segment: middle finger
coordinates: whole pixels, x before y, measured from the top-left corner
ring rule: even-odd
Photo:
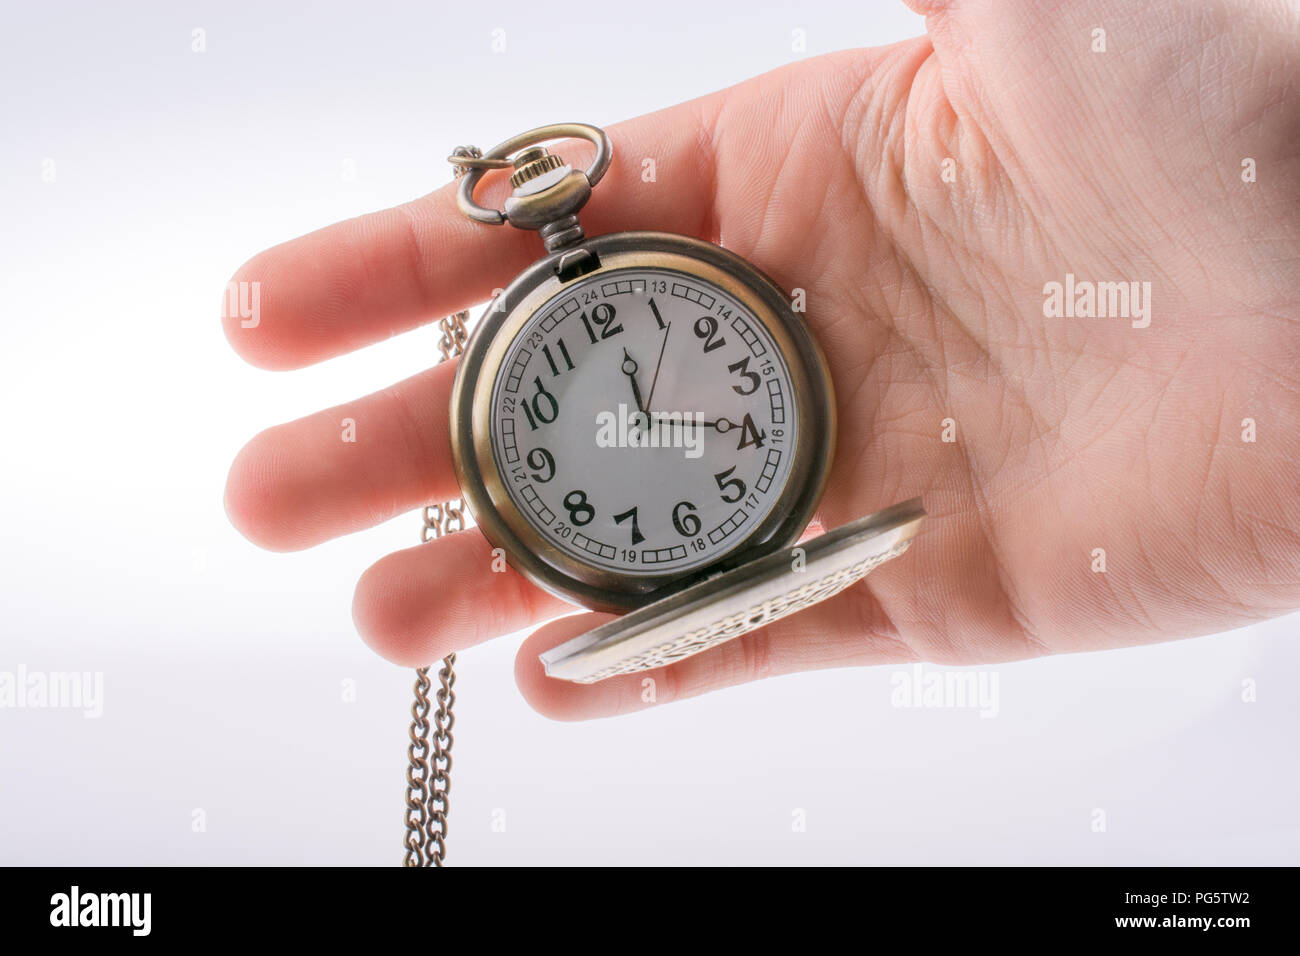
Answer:
[[[303,549],[338,536],[367,528],[427,503],[456,497],[459,493],[451,461],[448,409],[456,362],[445,362],[371,395],[265,430],[253,438],[238,454],[227,477],[226,508],[234,524],[251,542],[278,552]]]

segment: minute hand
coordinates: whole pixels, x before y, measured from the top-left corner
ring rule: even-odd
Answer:
[[[666,347],[666,343],[668,335],[671,329],[671,322],[669,322],[665,328],[664,335],[661,344],[661,348],[653,375],[650,391],[646,399],[645,411],[649,411],[657,383],[659,373]]]
[[[705,427],[710,427],[714,428],[720,433],[724,433],[734,428],[741,427],[738,423],[734,422],[727,418],[720,416],[716,421],[707,421],[699,423]]]
[[[679,425],[684,426],[715,428],[720,433],[724,433],[732,429],[741,427],[741,425],[721,415],[718,419],[712,421],[704,420],[666,418],[662,420],[671,426]]]

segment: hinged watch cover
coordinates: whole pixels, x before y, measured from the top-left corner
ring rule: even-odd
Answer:
[[[777,552],[739,566],[627,614],[540,655],[548,676],[583,683],[594,683],[610,677],[660,667],[701,652],[831,597],[859,580],[878,565],[905,552],[917,533],[926,513],[917,497]],[[798,549],[802,549],[801,570],[794,570]]]

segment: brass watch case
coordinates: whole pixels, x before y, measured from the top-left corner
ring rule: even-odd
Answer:
[[[542,258],[518,275],[490,305],[460,357],[450,402],[451,444],[459,486],[480,530],[492,545],[504,550],[510,565],[546,591],[591,609],[619,612],[634,609],[794,543],[808,524],[821,497],[833,458],[836,430],[834,394],[825,360],[813,337],[776,284],[747,261],[715,245],[678,235],[652,232],[624,232],[586,239]],[[583,563],[552,545],[514,504],[492,451],[490,418],[493,389],[508,348],[535,311],[571,284],[620,269],[669,269],[713,283],[731,295],[765,325],[785,360],[796,396],[798,428],[789,480],[765,519],[737,546],[714,563],[685,572],[633,576]]]

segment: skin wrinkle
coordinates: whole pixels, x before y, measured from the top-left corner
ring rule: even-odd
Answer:
[[[539,600],[541,593],[535,588],[519,573],[512,569],[499,577],[505,577],[510,583],[512,601],[498,601],[496,595],[490,595],[491,599],[474,603],[471,614],[481,605],[493,610],[501,619],[498,623],[483,630],[488,637],[501,633],[506,633],[515,627],[518,614],[510,614],[507,609],[513,606],[526,608],[526,613],[522,616],[526,621],[556,616],[549,607],[544,614],[539,607]]]
[[[747,681],[763,680],[773,675],[770,635],[766,628],[761,628],[743,636],[740,640],[724,644],[723,647],[729,647],[731,643],[738,644],[742,662],[742,669]]]
[[[1024,217],[1040,223],[1044,218],[1036,206],[1041,205],[1041,199],[1035,203],[1035,197],[1028,188],[1031,184],[1016,177],[1006,159],[1003,153],[1009,153],[1018,161],[1013,146],[1004,142],[1000,144],[993,138],[984,133],[983,140],[988,149],[988,158],[992,159],[996,168],[1000,170],[1006,182],[1010,184],[1011,189],[1007,191],[1008,195],[1015,196],[1023,210]],[[965,126],[961,112],[957,111],[958,125]],[[971,123],[979,128],[984,132],[984,127],[977,123]],[[1016,167],[1023,168],[1023,164]]]
[[[1287,102],[1247,103],[1237,101],[1237,83],[1225,83],[1223,88],[1234,97],[1232,115],[1243,117],[1234,132],[1251,142],[1261,135],[1268,137],[1269,132],[1264,123],[1265,116]],[[1247,73],[1240,81],[1248,87],[1257,73],[1263,72],[1262,82],[1269,83],[1275,70],[1268,69],[1270,61],[1276,64],[1277,56],[1270,57],[1264,46],[1265,34],[1254,36],[1254,49],[1249,59],[1249,65],[1241,68]],[[1244,243],[1242,251],[1249,261],[1253,272],[1263,271],[1264,265],[1257,260],[1256,251],[1252,245]],[[1232,226],[1242,229],[1244,212],[1234,207],[1227,211]],[[1220,177],[1220,182],[1225,190],[1229,188],[1228,182]],[[1222,178],[1223,173],[1216,166],[1216,170]],[[1264,66],[1261,72],[1261,61]]]
[[[359,476],[366,486],[361,499],[367,503],[368,513],[366,519],[367,525],[377,523],[392,514],[392,510],[385,512],[374,504],[381,499],[385,489],[376,484],[372,476],[362,470]],[[314,534],[308,539],[301,524],[294,532],[299,538],[296,548],[304,547],[320,535]],[[310,529],[318,520],[322,507],[313,507],[303,523]],[[331,437],[341,441],[341,420],[336,431],[333,422],[324,421],[321,425],[331,433]],[[344,417],[353,417],[358,429],[366,428],[365,419],[354,414],[349,408]],[[308,490],[314,497],[318,489],[314,484]],[[357,445],[348,445],[353,452],[359,450]]]
[[[985,359],[988,364],[999,371],[1003,371],[1000,365],[993,357],[991,350],[983,344],[975,333],[967,328],[957,311],[947,304],[945,310],[953,325],[965,332],[968,340]],[[934,337],[941,350],[938,368],[950,368],[948,357],[943,347],[944,339],[935,322]],[[931,223],[936,225],[936,231],[950,254],[950,259],[953,251],[951,240],[932,218]],[[1033,405],[1022,392],[1020,396],[1021,404],[1032,414],[1036,414]],[[922,216],[928,216],[924,205],[913,203],[909,206]],[[909,260],[908,267],[914,276],[920,277],[921,270]],[[1039,428],[1044,431],[1050,430],[1043,423],[1039,423]],[[937,308],[931,314],[937,320]],[[1011,377],[1004,377],[1002,381],[1011,381]],[[905,186],[905,177],[900,180]]]
[[[431,463],[438,460],[430,444],[433,439],[433,435],[426,435],[419,422],[419,417],[408,401],[404,391],[396,387],[389,387],[380,391],[395,414],[406,458],[412,462]],[[428,473],[433,470],[427,467],[419,468],[420,473]],[[396,512],[394,508],[385,518]],[[447,438],[445,434],[439,437]]]
[[[841,109],[838,124],[834,112],[823,95],[821,102],[825,117],[832,128],[839,129],[839,155],[844,167],[852,171],[851,182],[855,184],[860,183],[855,149],[861,137],[861,128],[865,117],[869,114],[876,70],[865,60],[858,57],[836,57],[834,62],[838,75],[847,81],[849,92]],[[862,208],[868,208],[865,191],[858,190]]]
[[[1196,516],[1192,528],[1193,535],[1197,544],[1201,545],[1202,531],[1207,522],[1205,516],[1207,499],[1210,495],[1210,488],[1215,470],[1215,464],[1221,443],[1223,418],[1225,411],[1225,397],[1221,392],[1218,398],[1217,414],[1214,420],[1214,434],[1210,444],[1210,450],[1204,474],[1201,481],[1201,491],[1197,498]],[[1219,583],[1214,573],[1209,570],[1199,553],[1193,555],[1205,576],[1218,587],[1222,598],[1230,601],[1230,592]],[[1217,548],[1212,545],[1205,550],[1209,553],[1217,553]]]
[[[845,366],[845,372],[850,376],[849,381],[853,383],[851,391],[842,395],[840,389],[836,390],[837,413],[841,416],[848,414],[861,405],[860,393],[865,389],[875,387],[873,372],[879,360],[880,355],[878,351],[872,350],[864,358],[863,363]],[[881,411],[878,406],[873,409],[873,415],[878,415]],[[879,420],[873,417],[873,423]]]
[[[897,247],[900,238],[889,230],[889,222],[903,220],[895,213],[906,205],[900,174],[905,157],[903,151],[905,143],[901,137],[889,137],[883,110],[876,108],[876,96],[880,88],[874,81],[876,72],[872,71],[849,99],[843,112],[846,119],[850,110],[860,103],[859,116],[853,131],[854,138],[847,147],[854,171],[868,171],[876,168],[875,187],[865,172],[856,176],[863,205],[870,210],[881,240]],[[902,90],[895,112],[905,111],[915,71],[896,81]],[[882,191],[886,200],[898,197],[893,210],[890,202],[882,200]],[[850,131],[846,129],[840,138],[843,143]],[[879,215],[877,211],[882,209],[889,214]],[[900,188],[889,189],[890,183]],[[865,159],[859,155],[865,151]]]
[[[1023,601],[1019,595],[1013,595],[1009,579],[1006,560],[995,543],[991,526],[984,516],[988,512],[989,500],[981,491],[977,482],[970,453],[963,442],[957,442],[971,469],[968,478],[971,492],[977,503],[975,516],[987,548],[993,558],[996,572],[995,580],[999,588],[1001,600],[1009,616],[1018,629],[1021,637],[1037,655],[1045,655],[1051,652],[1048,646],[1040,639],[1023,610]]]
[[[778,163],[775,176],[773,176],[759,218],[757,230],[753,238],[752,251],[759,259],[778,259],[778,256],[763,256],[760,251],[766,240],[771,244],[779,244],[780,239],[776,237],[769,239],[768,220],[777,205],[776,197],[781,185],[786,167],[790,163],[794,149],[785,150]],[[790,138],[791,143],[797,143],[803,129],[809,118],[807,112],[801,111],[793,134]],[[786,102],[783,87],[783,95],[774,112],[778,115],[785,110]]]
[[[388,519],[400,511],[390,489],[386,485],[378,483],[377,478],[364,469],[360,469],[358,474],[359,480],[364,483],[364,490],[359,497],[365,504],[367,511],[365,526],[372,526]],[[354,418],[357,428],[361,429],[367,427],[364,418]],[[354,450],[360,450],[353,446]]]
[[[1106,573],[1094,573],[1093,576],[1097,584],[1104,588],[1106,592],[1110,597],[1110,607],[1115,608],[1121,608],[1125,605],[1114,584],[1108,568]]]
[[[675,701],[681,699],[681,681],[679,681],[679,671],[672,667],[665,667],[656,671],[656,683],[663,686],[663,695],[667,701]]]
[[[1151,554],[1143,540],[1143,532],[1139,529],[1134,529],[1133,539],[1140,561],[1147,573],[1143,576],[1133,575],[1126,579],[1131,583],[1128,589],[1130,600],[1128,609],[1135,612],[1144,627],[1156,632],[1163,630],[1152,615],[1139,594],[1138,585],[1146,581],[1159,580],[1159,575],[1153,562]]]
[[[672,665],[665,670],[672,672],[675,680],[680,679],[676,689],[689,688],[672,699],[682,699],[708,692],[719,686],[727,686],[729,654],[734,654],[736,649],[729,650],[726,643]]]
[[[848,474],[872,474],[872,465],[869,446],[864,443],[858,448],[855,460]],[[875,387],[876,383],[868,376],[855,384],[851,392],[843,399],[842,408],[850,411],[858,406],[860,393],[868,387]],[[884,403],[870,403],[869,407],[873,407],[873,422],[879,423],[884,412]],[[848,466],[837,461],[835,468],[836,472],[842,472]],[[878,434],[885,433],[886,429],[874,429],[873,433]],[[936,388],[932,382],[930,388]]]
[[[1165,399],[1172,389],[1188,357],[1188,351],[1182,350],[1175,361],[1174,368],[1166,375],[1163,387],[1155,390],[1154,402],[1147,425],[1148,433],[1159,424],[1160,412]]]
[[[1272,554],[1282,549],[1276,546],[1265,548],[1258,547],[1257,527],[1274,532],[1293,550],[1300,550],[1300,532],[1296,527],[1280,524],[1267,517],[1251,511],[1242,511],[1242,526],[1250,534],[1253,549],[1261,567],[1261,571],[1266,574],[1270,573],[1269,560]],[[1274,559],[1273,563],[1284,573],[1279,576],[1274,568],[1273,575],[1283,581],[1289,580],[1286,575],[1295,571],[1289,562]],[[1289,605],[1278,603],[1270,606],[1276,608],[1285,608]]]
[[[1212,39],[1206,37],[1200,49],[1200,58],[1195,61],[1196,78],[1194,88],[1205,90],[1212,88],[1204,83],[1205,74],[1204,61],[1216,54]],[[1205,111],[1205,99],[1199,96],[1196,100],[1197,109],[1198,129],[1207,155],[1214,155],[1213,141]],[[1211,164],[1211,169],[1217,181],[1221,192],[1227,193],[1227,185],[1217,164]],[[1221,68],[1231,60],[1230,55],[1221,55],[1219,59]],[[1227,36],[1219,31],[1213,39],[1221,42],[1227,40]],[[1214,72],[1218,73],[1221,81],[1227,80],[1223,69]]]
[[[786,178],[783,174],[799,144],[806,139],[811,139],[814,143],[820,140],[833,140],[832,135],[838,124],[830,115],[826,98],[828,94],[824,85],[817,84],[812,87],[811,95],[815,98],[814,109],[802,109],[794,133],[788,138],[791,146],[781,158],[761,221],[760,239],[772,236],[771,241],[779,246],[780,237],[767,231],[769,214],[776,205],[775,198],[780,185]],[[820,250],[827,227],[825,223],[834,220],[834,214],[827,215],[827,207],[832,189],[837,182],[842,167],[834,167],[835,175],[825,177],[826,188],[818,191],[818,199],[815,211],[806,207],[799,218],[800,226],[805,219],[810,221],[810,232],[805,240],[816,236],[812,243],[813,250]],[[810,137],[806,133],[810,126],[816,128],[819,117],[816,107],[820,107],[820,119],[825,121],[825,126],[819,129],[820,136]],[[814,258],[819,264],[827,257],[817,254]],[[807,170],[797,170],[799,176],[808,176]],[[801,209],[797,203],[794,208]],[[801,86],[801,93],[806,88]]]
[[[1135,206],[1142,211],[1144,220],[1148,227],[1160,230],[1169,244],[1178,249],[1200,270],[1203,279],[1210,279],[1203,266],[1192,253],[1185,238],[1175,235],[1172,230],[1178,228],[1178,217],[1157,213],[1148,206],[1148,195],[1152,190],[1142,188],[1145,184],[1134,181],[1130,182],[1121,175],[1114,177],[1126,193],[1125,208]],[[1192,76],[1182,81],[1184,87],[1196,89],[1210,89],[1204,85],[1206,77],[1199,62],[1212,54],[1215,36],[1202,36],[1198,50],[1199,58],[1188,58],[1178,64],[1177,71],[1165,83],[1175,82],[1183,71],[1191,72]],[[1186,190],[1185,184],[1175,183],[1170,177],[1170,171],[1158,166],[1154,173],[1163,179],[1164,187],[1160,192],[1165,195],[1186,196],[1182,203],[1185,213],[1196,214],[1190,203],[1195,191]],[[1214,149],[1205,124],[1204,98],[1196,98],[1202,143],[1206,155],[1214,155]],[[1132,249],[1129,254],[1138,253],[1151,244],[1135,236],[1130,242]],[[1215,165],[1213,169],[1221,189],[1226,187],[1220,170]],[[1172,277],[1166,274],[1159,276],[1166,285],[1173,285]],[[1157,149],[1164,146],[1163,142],[1153,141],[1150,147]],[[1145,139],[1151,140],[1145,129],[1139,128]],[[1157,268],[1153,262],[1150,269]]]
[[[816,285],[821,286],[827,272],[831,267],[834,256],[825,252],[828,228],[821,225],[815,248],[818,253],[814,258],[817,264],[813,276]],[[832,131],[848,126],[844,113],[847,109],[847,103],[838,123],[828,101],[824,88],[818,87],[818,102],[827,130]],[[826,212],[831,199],[832,184],[838,184],[838,176],[828,178],[828,188],[820,193],[819,203],[813,220],[816,225],[828,222],[832,218]],[[850,182],[856,182],[853,162],[843,133],[839,138],[838,173],[846,171]],[[867,210],[854,209],[854,219],[859,211],[868,212]]]
[[[895,77],[885,86],[894,96],[880,108],[876,110],[878,130],[877,143],[882,143],[890,161],[881,165],[880,178],[895,188],[887,191],[898,197],[900,210],[905,210],[911,207],[907,178],[909,137],[908,128],[914,88],[926,63],[934,55],[932,47],[927,44],[913,51],[904,61],[907,67],[905,75]],[[887,233],[890,240],[901,247],[905,241],[904,236]],[[900,222],[906,223],[906,217],[900,216]],[[920,55],[922,48],[926,50],[925,55]]]
[[[867,143],[872,139],[862,130],[870,114],[872,98],[868,86],[870,74],[856,86],[844,105],[842,127],[840,139],[841,152],[847,166],[854,174],[850,180],[857,188],[858,207],[866,212],[869,219],[874,219],[869,191],[865,182],[858,172],[866,164],[859,164],[856,147]]]
[[[689,110],[697,125],[695,140],[702,164],[709,178],[707,194],[713,201],[700,204],[702,219],[699,234],[709,240],[725,246],[721,232],[722,217],[717,207],[718,199],[720,195],[717,133],[718,127],[717,120],[721,107],[714,106],[711,118],[706,118],[705,111],[715,98],[697,100]]]
[[[967,342],[983,360],[986,366],[995,370],[1002,386],[1015,389],[1015,376],[1006,372],[994,357],[992,351],[973,334],[960,319],[955,310],[945,304],[943,308],[946,316],[951,319],[943,328],[955,328],[964,333]],[[938,320],[939,304],[934,304],[931,309],[933,336],[940,351],[939,362],[934,366],[939,369],[946,369],[950,367],[943,335]],[[1018,407],[1029,415],[1031,428],[1045,434],[1051,431],[1051,427],[1037,420],[1037,412],[1025,391],[1020,389],[1016,392],[1019,403]],[[949,400],[949,390],[945,388],[942,392],[945,398],[944,408],[952,404]],[[913,274],[917,274],[915,266],[909,261],[906,266]],[[988,475],[985,480],[992,481],[995,475]]]
[[[896,311],[881,310],[873,310],[864,296],[865,310],[888,328],[890,337],[906,350],[913,360],[915,366],[923,371],[931,385],[933,392],[942,400],[935,405],[941,408],[948,406],[948,397],[938,374],[922,356],[909,337],[902,332],[895,317],[907,313],[901,300]],[[915,274],[908,261],[902,258],[901,251],[895,251],[894,256],[894,263],[911,274]],[[930,306],[931,310],[935,310],[936,306],[935,300],[931,299]],[[897,286],[902,295],[902,284]]]
[[[920,659],[920,654],[903,637],[886,607],[873,589],[874,577],[868,576],[848,588],[842,595],[845,599],[846,607],[852,609],[855,619],[853,625],[847,629],[848,633],[861,635],[862,642],[870,646],[862,649],[861,653],[866,654],[879,650],[881,644],[897,649],[900,660],[909,661]]]
[[[433,269],[433,257],[427,246],[427,242],[421,238],[418,207],[413,202],[396,206],[404,226],[405,232],[404,248],[408,263],[408,275],[417,276],[427,274],[437,275],[437,270]],[[432,288],[432,283],[415,283],[418,290],[417,296],[421,304],[420,313],[427,315],[433,312],[433,305],[427,292]]]

